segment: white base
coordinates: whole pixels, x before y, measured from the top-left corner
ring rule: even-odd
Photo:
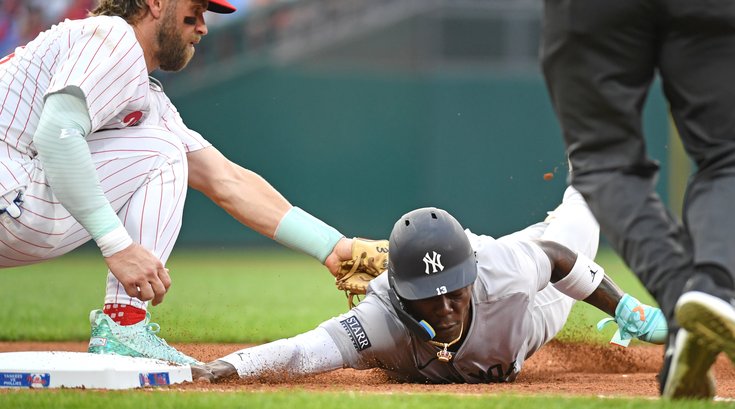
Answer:
[[[192,380],[190,367],[171,364],[163,361],[145,358],[136,358],[114,355],[105,355],[75,352],[43,351],[45,352],[18,352],[0,353],[0,388],[16,387],[25,388],[58,388],[62,387],[73,388],[124,389],[175,384]]]

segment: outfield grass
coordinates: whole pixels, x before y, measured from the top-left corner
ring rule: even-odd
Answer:
[[[168,264],[174,283],[163,304],[151,309],[154,320],[162,325],[162,335],[171,342],[234,342],[257,343],[294,335],[312,328],[328,318],[346,311],[347,307],[344,295],[333,287],[333,279],[326,269],[313,259],[288,250],[269,249],[244,251],[180,250],[174,252]],[[0,340],[87,340],[89,335],[88,312],[102,305],[105,282],[104,263],[94,252],[80,252],[43,264],[0,271],[0,301],[6,308],[0,308]],[[594,324],[606,315],[583,303],[577,303],[567,325],[558,338],[567,341],[605,341],[612,335],[612,328],[601,335],[594,330]],[[602,250],[597,260],[622,288],[648,303],[653,301],[637,280],[611,251]]]

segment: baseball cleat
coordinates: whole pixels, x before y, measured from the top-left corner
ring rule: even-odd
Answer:
[[[683,294],[677,303],[675,312],[677,320],[681,326],[702,339],[707,344],[718,351],[723,351],[735,362],[735,309],[731,303],[717,296],[698,291],[691,291]]]
[[[646,342],[657,344],[665,344],[668,333],[668,328],[666,320],[661,309],[644,304],[629,294],[625,294],[619,302],[616,308],[614,318],[606,318],[597,323],[597,328],[600,332],[608,323],[615,322],[619,328],[610,342],[623,346],[627,346],[632,338],[636,338]]]
[[[684,329],[680,329],[670,337],[664,359],[664,364],[659,377],[661,394],[664,398],[673,399],[712,399],[715,395],[716,390],[714,377],[711,372],[711,367],[719,353],[716,349],[712,349],[704,343],[702,339]]]
[[[146,318],[139,323],[128,326],[122,326],[116,323],[106,314],[101,310],[93,310],[90,314],[90,321],[92,329],[88,350],[89,353],[104,354],[110,354],[157,359],[181,365],[203,364],[197,360],[182,353],[167,344],[165,340],[156,335],[161,327],[156,323],[150,323],[150,313],[146,312]]]
[[[715,394],[714,385],[710,369],[720,352],[725,351],[732,360],[735,355],[735,301],[731,291],[718,287],[709,276],[697,275],[688,281],[675,307],[675,317],[681,328],[674,343],[669,345],[671,358],[667,376],[662,383],[662,395],[671,398],[712,398]]]
[[[672,399],[712,399],[715,395],[715,381],[711,368],[717,357],[718,351],[703,347],[697,336],[681,328],[676,334],[671,336],[664,358],[664,365],[659,376],[659,381],[661,385],[661,397]]]

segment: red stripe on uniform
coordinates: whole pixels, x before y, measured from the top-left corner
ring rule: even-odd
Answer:
[[[146,204],[148,203],[148,190],[149,186],[147,183],[144,188],[143,205],[141,209],[140,215],[140,219],[139,220],[141,221],[139,229],[139,237],[138,241],[139,243],[143,241],[143,236],[144,238],[143,231],[144,224],[143,222],[145,219]]]
[[[99,44],[97,48],[91,57],[89,62],[87,66],[83,72],[87,73],[92,64],[92,63],[97,55],[97,54],[105,43],[107,39],[110,35],[112,33],[112,29],[110,29],[110,30],[104,38]]]
[[[160,138],[155,136],[149,136],[139,135],[137,136],[129,136],[107,137],[97,137],[89,142],[91,145],[99,141],[116,140],[129,139],[138,141],[142,139],[149,139],[167,144],[168,146],[177,147],[177,145],[168,140],[164,138]],[[101,152],[129,152],[133,150],[110,150],[108,151],[98,151]],[[159,155],[161,153],[157,150],[148,150],[145,152],[154,152]]]
[[[163,231],[164,230],[165,231],[168,227],[171,220],[174,220],[174,213],[176,212],[171,212],[169,218],[164,225]],[[174,208],[178,208],[183,195],[182,196],[181,192],[177,195],[175,191],[174,194],[177,198]],[[174,175],[174,181],[173,185],[175,188],[176,184],[175,182],[176,180],[176,172],[172,172]]]
[[[134,162],[129,164],[123,168],[119,169],[116,171],[108,175],[100,180],[100,184],[101,183],[105,181],[109,178],[118,175],[118,174],[123,172],[129,168],[137,164],[146,160],[154,159],[158,156],[152,155],[151,156],[147,156],[137,160]]]
[[[34,102],[39,90],[38,81],[43,69],[39,69],[39,70],[34,81],[35,86],[29,107],[29,112],[25,122],[23,128],[18,136],[16,143],[16,150],[21,140],[23,135],[24,135],[34,111],[34,106],[33,102]],[[42,62],[50,50],[50,46],[41,58]]]
[[[109,56],[113,56],[115,52],[118,47],[122,42],[122,41],[128,34],[127,30],[122,33],[122,35],[111,51]]]
[[[25,207],[24,206],[23,211],[31,214],[35,216],[46,220],[55,221],[63,221],[68,219],[72,217],[69,213],[68,215],[64,217],[48,217],[33,211],[30,209]]]
[[[142,177],[149,174],[149,171],[146,171],[133,176],[127,179],[116,185],[109,188],[105,193],[108,193],[124,185],[134,179]]]
[[[168,241],[165,245],[163,251],[164,253],[169,251],[175,243],[175,239],[177,238],[177,234],[171,234]],[[177,222],[176,230],[180,229],[182,223],[182,219],[178,219],[178,224]]]
[[[0,163],[8,172],[13,178],[16,183],[20,183],[18,179],[15,176],[10,170],[6,164],[1,162]]]
[[[100,106],[98,110],[92,114],[91,113],[91,118],[95,118],[101,112],[112,102],[120,96],[120,95],[125,89],[129,84],[135,81],[135,79],[129,81],[116,93],[110,97],[110,98],[104,105]],[[110,119],[116,115],[116,112],[112,112],[108,117],[103,119],[99,124],[106,124]],[[125,106],[128,105],[131,98],[127,98],[115,107]]]
[[[4,224],[0,224],[5,231],[19,241],[23,242],[30,245],[34,247],[45,249],[51,249],[54,247],[41,245],[29,242],[20,238],[12,233]],[[31,255],[23,252],[14,248],[7,243],[6,243],[1,240],[0,239],[0,243],[4,244],[7,247],[15,251],[20,254],[31,257],[35,257]]]
[[[158,213],[156,219],[156,227],[155,242],[155,246],[157,247],[159,235],[160,235],[160,220],[161,216],[163,199],[164,185],[164,181],[162,172],[159,168],[160,186],[160,194],[158,208]]]
[[[142,54],[132,62],[129,66],[123,69],[121,74],[111,82],[108,85],[105,89],[98,93],[97,97],[92,100],[89,104],[90,106],[94,104],[100,96],[105,95],[110,87],[114,85],[117,81],[131,70],[140,60],[143,57]],[[122,55],[118,63],[124,60],[131,51],[135,48],[135,44],[132,44],[130,48],[126,52],[124,55]],[[91,95],[97,86],[105,82],[98,82],[90,88],[89,93]]]
[[[61,202],[47,200],[43,198],[30,194],[26,194],[25,197],[27,199],[32,199],[43,202],[48,204],[59,205],[60,203]]]
[[[92,40],[97,31],[98,26],[96,26],[92,34],[84,45],[80,51],[78,51],[78,55],[84,55],[84,51],[89,44]],[[68,84],[70,78],[72,73],[73,73],[77,63],[79,62],[79,58],[77,58],[69,71],[69,74],[64,82],[64,84]]]

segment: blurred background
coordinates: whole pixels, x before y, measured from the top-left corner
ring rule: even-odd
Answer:
[[[233,161],[262,175],[291,201],[350,236],[387,238],[394,222],[404,213],[418,207],[435,206],[449,210],[468,229],[498,237],[540,220],[560,202],[568,174],[560,131],[540,73],[538,55],[541,27],[541,0],[232,0],[239,10],[231,15],[205,14],[210,32],[202,41],[191,64],[180,73],[155,73],[190,128],[197,130]],[[96,0],[0,0],[0,56],[31,39],[41,30],[65,18],[82,18]],[[655,85],[646,105],[645,123],[650,155],[662,163],[658,191],[677,213],[690,166],[671,132],[665,100]],[[178,246],[240,247],[273,245],[271,241],[241,226],[198,192],[190,191]]]

